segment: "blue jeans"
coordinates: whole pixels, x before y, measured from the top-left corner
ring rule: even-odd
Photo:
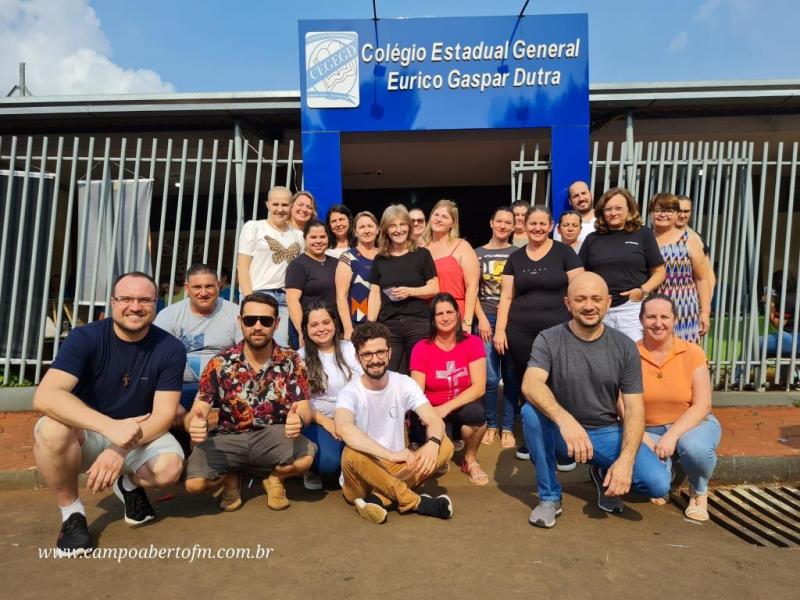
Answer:
[[[523,430],[532,461],[535,467],[538,493],[541,501],[559,501],[561,497],[561,487],[556,474],[557,457],[564,459],[568,458],[566,443],[562,437],[556,424],[527,402],[522,409]],[[633,471],[632,489],[648,497],[664,497],[669,493],[670,477],[664,465],[648,447],[641,445],[635,459]],[[619,458],[622,439],[622,428],[621,423],[598,428],[585,428],[593,447],[593,457],[588,463],[606,470]]]
[[[716,450],[721,437],[721,427],[718,420],[710,413],[703,421],[680,437],[676,445],[676,452],[677,458],[686,474],[692,488],[699,494],[707,493],[708,483],[717,462],[717,455]],[[647,433],[657,442],[661,437],[672,425],[646,427]],[[667,473],[671,474],[671,459],[668,459],[665,464]]]
[[[518,409],[520,387],[514,372],[513,365],[510,354],[499,356],[491,341],[484,344],[487,366],[487,371],[485,393],[483,399],[487,428],[498,429],[498,410],[500,402],[498,395],[499,382],[502,376],[504,389],[503,394],[503,416],[500,430],[513,432],[515,419]],[[489,313],[485,314],[494,333],[496,323],[496,314]],[[478,335],[477,326],[474,326],[474,334]]]
[[[278,313],[279,319],[278,326],[274,333],[273,338],[276,343],[283,347],[289,347],[289,324],[290,320],[286,300],[285,290],[281,289],[262,289],[254,291],[268,294],[273,297],[278,301],[279,309]]]
[[[321,475],[337,475],[340,470],[341,456],[344,446],[344,442],[337,440],[326,430],[321,426],[316,423],[312,423],[302,429],[302,435],[317,445],[318,449],[311,469]]]
[[[778,343],[779,338],[782,338],[781,343],[781,357],[790,357],[792,348],[793,340],[792,334],[786,330],[780,333],[776,332],[769,333],[767,337],[767,348],[766,352],[768,357],[777,357]],[[759,347],[764,339],[763,338],[759,339]]]

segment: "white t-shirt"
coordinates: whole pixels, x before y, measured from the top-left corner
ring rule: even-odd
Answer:
[[[313,393],[310,400],[312,409],[320,412],[326,416],[333,418],[336,406],[337,395],[349,381],[336,363],[334,353],[328,353],[318,352],[324,370],[327,376],[327,390],[323,393]],[[363,371],[357,359],[354,346],[350,341],[344,340],[340,343],[344,362],[350,367],[352,374],[352,379],[360,377]],[[298,353],[305,360],[305,348],[301,348]]]
[[[285,287],[285,277],[288,264],[304,251],[304,242],[302,233],[298,230],[289,226],[286,231],[282,232],[276,229],[265,220],[246,221],[241,231],[239,243],[239,253],[252,257],[249,271],[253,291],[268,289],[281,289]]]
[[[336,409],[345,409],[354,414],[356,427],[391,452],[398,452],[405,448],[404,429],[406,412],[415,410],[428,402],[419,386],[408,376],[389,371],[387,385],[383,390],[377,391],[367,390],[362,383],[362,377],[355,378],[338,393]]]
[[[596,231],[595,227],[596,217],[592,217],[591,221],[581,221],[581,231],[578,237],[577,243],[574,249],[576,253],[579,251],[582,244],[586,237],[591,233]],[[557,224],[554,230],[553,239],[557,241],[561,241],[561,237],[558,231]]]

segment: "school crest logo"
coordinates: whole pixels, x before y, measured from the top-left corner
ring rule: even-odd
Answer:
[[[354,32],[308,32],[305,37],[306,103],[309,108],[353,108],[359,106],[360,101],[359,86],[358,33]]]

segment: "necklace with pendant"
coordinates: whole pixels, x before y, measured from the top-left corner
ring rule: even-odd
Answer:
[[[119,349],[115,346],[118,362],[121,370],[123,371],[122,380],[123,387],[127,388],[130,383],[131,376],[138,366],[145,353],[137,349],[137,356],[132,366],[127,369],[123,363]]]

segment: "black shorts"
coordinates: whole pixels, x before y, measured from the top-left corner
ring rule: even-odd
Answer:
[[[231,472],[244,472],[266,476],[278,465],[287,465],[304,456],[315,456],[317,449],[316,445],[302,435],[295,438],[286,438],[284,425],[270,425],[263,429],[253,430],[237,433],[214,434],[194,448],[187,462],[186,471],[186,478],[214,479]]]
[[[452,412],[444,418],[447,434],[450,439],[461,439],[460,429],[463,425],[475,427],[479,427],[486,424],[486,420],[484,408],[482,400],[477,400],[469,403]]]

